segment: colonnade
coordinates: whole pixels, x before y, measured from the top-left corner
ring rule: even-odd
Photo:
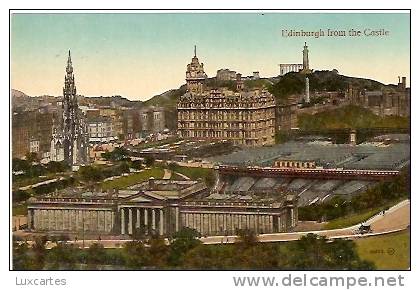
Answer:
[[[279,64],[280,70],[280,74],[281,76],[286,74],[290,72],[298,72],[303,69],[303,64]]]
[[[42,208],[38,209],[28,209],[28,220],[27,222],[29,230],[41,231],[64,232],[80,232],[111,233],[113,229],[115,221],[115,212],[111,209],[66,209],[54,208],[50,209],[46,208]]]
[[[245,229],[251,230],[257,233],[266,233],[285,232],[291,224],[287,222],[287,216],[285,212],[280,214],[258,213],[236,213],[194,212],[182,212],[180,216],[182,226],[195,229],[204,236],[211,235],[232,235],[236,234],[238,230]]]
[[[123,235],[132,235],[136,229],[143,229],[145,234],[156,232],[160,235],[164,235],[167,227],[165,225],[165,214],[163,208],[153,208],[131,207],[120,207],[120,233]]]

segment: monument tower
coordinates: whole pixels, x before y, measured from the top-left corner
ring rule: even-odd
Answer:
[[[301,73],[305,74],[305,95],[304,99],[305,103],[309,103],[310,101],[309,84],[309,80],[308,76],[311,72],[310,68],[309,67],[309,51],[307,45],[305,41],[303,52],[303,68],[301,72]]]
[[[64,161],[73,168],[88,163],[88,134],[86,125],[83,114],[79,108],[76,92],[76,88],[74,76],[70,50],[68,56],[63,90],[62,113],[62,118],[61,122],[57,122],[61,128],[54,128],[53,139],[51,143],[51,155],[53,161]],[[56,153],[62,151],[61,155]]]

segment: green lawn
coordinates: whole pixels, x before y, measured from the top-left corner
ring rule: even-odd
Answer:
[[[397,204],[406,198],[400,198],[396,200],[391,201],[381,206],[371,209],[367,209],[361,212],[348,215],[335,219],[331,220],[325,225],[324,229],[328,230],[330,229],[334,229],[348,227],[364,222],[378,213],[391,207]]]
[[[298,115],[298,124],[300,129],[307,130],[337,129],[340,128],[372,128],[379,127],[402,128],[407,128],[409,125],[409,120],[407,117],[391,116],[379,117],[369,110],[358,106],[350,105],[332,110],[317,113],[313,115],[307,114],[306,113]]]
[[[151,177],[153,177],[158,179],[162,178],[164,174],[164,170],[161,168],[155,167],[153,168],[144,170],[144,171],[127,176],[121,177],[117,179],[103,182],[100,187],[104,190],[113,189],[123,189],[149,179]]]
[[[410,264],[410,237],[408,229],[403,231],[396,233],[379,236],[363,238],[356,240],[357,250],[358,253],[361,258],[367,260],[374,262],[378,270],[405,270],[409,268]]]
[[[178,166],[173,170],[187,176],[192,179],[195,180],[199,178],[204,178],[210,174],[213,170],[213,169],[206,168],[188,167],[180,166]]]
[[[326,224],[324,228],[328,230],[330,229],[334,229],[347,227],[358,224],[367,220],[387,207],[380,207],[378,208],[372,209],[359,213],[349,215],[329,221],[328,224]]]

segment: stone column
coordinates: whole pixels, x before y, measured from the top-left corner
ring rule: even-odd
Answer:
[[[272,233],[273,231],[273,217],[271,214],[269,217],[269,233]]]
[[[164,234],[164,224],[163,211],[164,210],[160,209],[159,214],[159,219],[160,217],[159,224],[159,234],[162,235]]]
[[[148,211],[146,207],[144,210],[144,219],[145,233],[148,233],[148,227],[149,229],[148,224]]]
[[[124,235],[125,235],[125,221],[124,208],[121,208],[121,234]]]
[[[262,216],[263,224],[263,228],[262,226],[263,233],[266,233],[267,231],[267,216],[265,215]]]
[[[33,221],[33,229],[36,230],[37,230],[38,226],[38,216],[37,212],[39,212],[35,209],[32,211],[34,212]]]
[[[62,230],[64,231],[66,229],[65,226],[65,210],[60,210],[59,212],[61,213],[62,221]]]
[[[79,230],[79,225],[80,221],[79,218],[80,210],[75,210],[75,231],[78,232]]]
[[[178,232],[179,230],[179,209],[178,205],[175,209],[175,231]]]
[[[98,211],[95,211],[96,223],[96,231],[99,232],[100,232],[101,227],[100,226],[100,211],[96,210]]]
[[[224,235],[227,231],[227,222],[226,217],[227,219],[227,214],[223,214],[223,229]]]
[[[52,210],[47,210],[47,230],[51,231],[52,229]]]
[[[132,210],[133,209],[129,208],[128,213],[128,234],[131,235],[133,234],[133,221]]]
[[[113,229],[115,226],[115,215],[113,211],[111,213],[111,220],[110,231],[113,231]]]
[[[140,228],[140,209],[137,208],[136,211],[136,228]]]
[[[107,213],[109,212],[105,211],[102,211],[103,215],[102,213],[103,219],[103,226],[102,228],[104,232],[107,232]]]
[[[233,214],[229,214],[230,218],[231,232],[232,235],[235,234],[234,218]]]
[[[156,222],[155,209],[152,209],[152,229],[155,230],[156,230]]]

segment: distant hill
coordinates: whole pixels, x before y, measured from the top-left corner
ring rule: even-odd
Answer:
[[[25,94],[25,93],[15,89],[11,89],[11,92],[12,98],[20,98],[29,97],[29,96]]]
[[[355,88],[370,90],[379,90],[386,87],[396,87],[393,85],[386,85],[374,80],[345,76],[339,74],[337,70],[328,71],[327,69],[322,71],[316,71],[309,75],[310,87],[310,91],[345,91],[351,83]],[[262,78],[258,80],[245,80],[244,85],[245,89],[252,89],[265,87],[280,101],[288,98],[289,96],[303,94],[305,87],[305,78],[304,74],[292,72],[280,77]],[[178,100],[186,91],[186,85],[184,84],[177,89],[173,89],[155,96],[143,103],[149,105],[169,107],[175,107]],[[217,81],[216,78],[208,78],[205,83],[208,88],[216,88],[225,87],[233,91],[236,90],[236,81]]]
[[[143,106],[143,101],[133,101],[121,96],[115,95],[117,96],[106,96],[92,97],[78,96],[79,105],[87,105],[92,104],[100,106],[129,107],[127,108],[138,108]],[[16,89],[11,89],[12,103],[12,107],[17,110],[18,109],[36,109],[41,102],[52,102],[56,100],[62,99],[62,96],[48,96],[50,95],[36,96],[32,97]]]
[[[186,84],[182,84],[178,89],[172,89],[161,94],[155,96],[148,100],[143,103],[146,105],[160,106],[167,107],[176,107],[179,97],[186,93]],[[228,89],[232,91],[236,91],[236,81],[219,81],[214,77],[205,80],[205,86],[210,89],[222,88],[223,87]],[[263,87],[268,87],[272,85],[272,81],[268,79],[261,79],[257,80],[244,80],[244,87],[247,89],[251,89]]]
[[[12,89],[11,92],[11,99],[12,107],[15,108],[24,106],[30,104],[34,102],[33,98],[32,98],[23,92],[18,90]]]
[[[117,95],[115,96],[107,96],[91,97],[87,97],[83,96],[79,98],[79,104],[83,105],[94,104],[100,106],[107,106],[137,108],[144,106],[142,101],[133,101],[121,96]]]
[[[386,85],[376,81],[368,79],[358,78],[341,75],[335,70],[330,71],[326,70],[321,71],[316,71],[309,75],[310,91],[345,91],[351,83],[355,89],[356,88],[370,90],[379,90],[386,87]],[[291,95],[300,94],[304,94],[305,84],[305,75],[299,73],[291,72],[279,78],[279,80],[270,88],[270,92],[279,99],[284,99]]]
[[[148,100],[144,102],[144,105],[149,106],[153,106],[172,107],[170,108],[176,107],[177,102],[180,96],[182,96],[186,91],[186,86],[185,84],[176,89],[172,89],[161,94],[155,96]]]

